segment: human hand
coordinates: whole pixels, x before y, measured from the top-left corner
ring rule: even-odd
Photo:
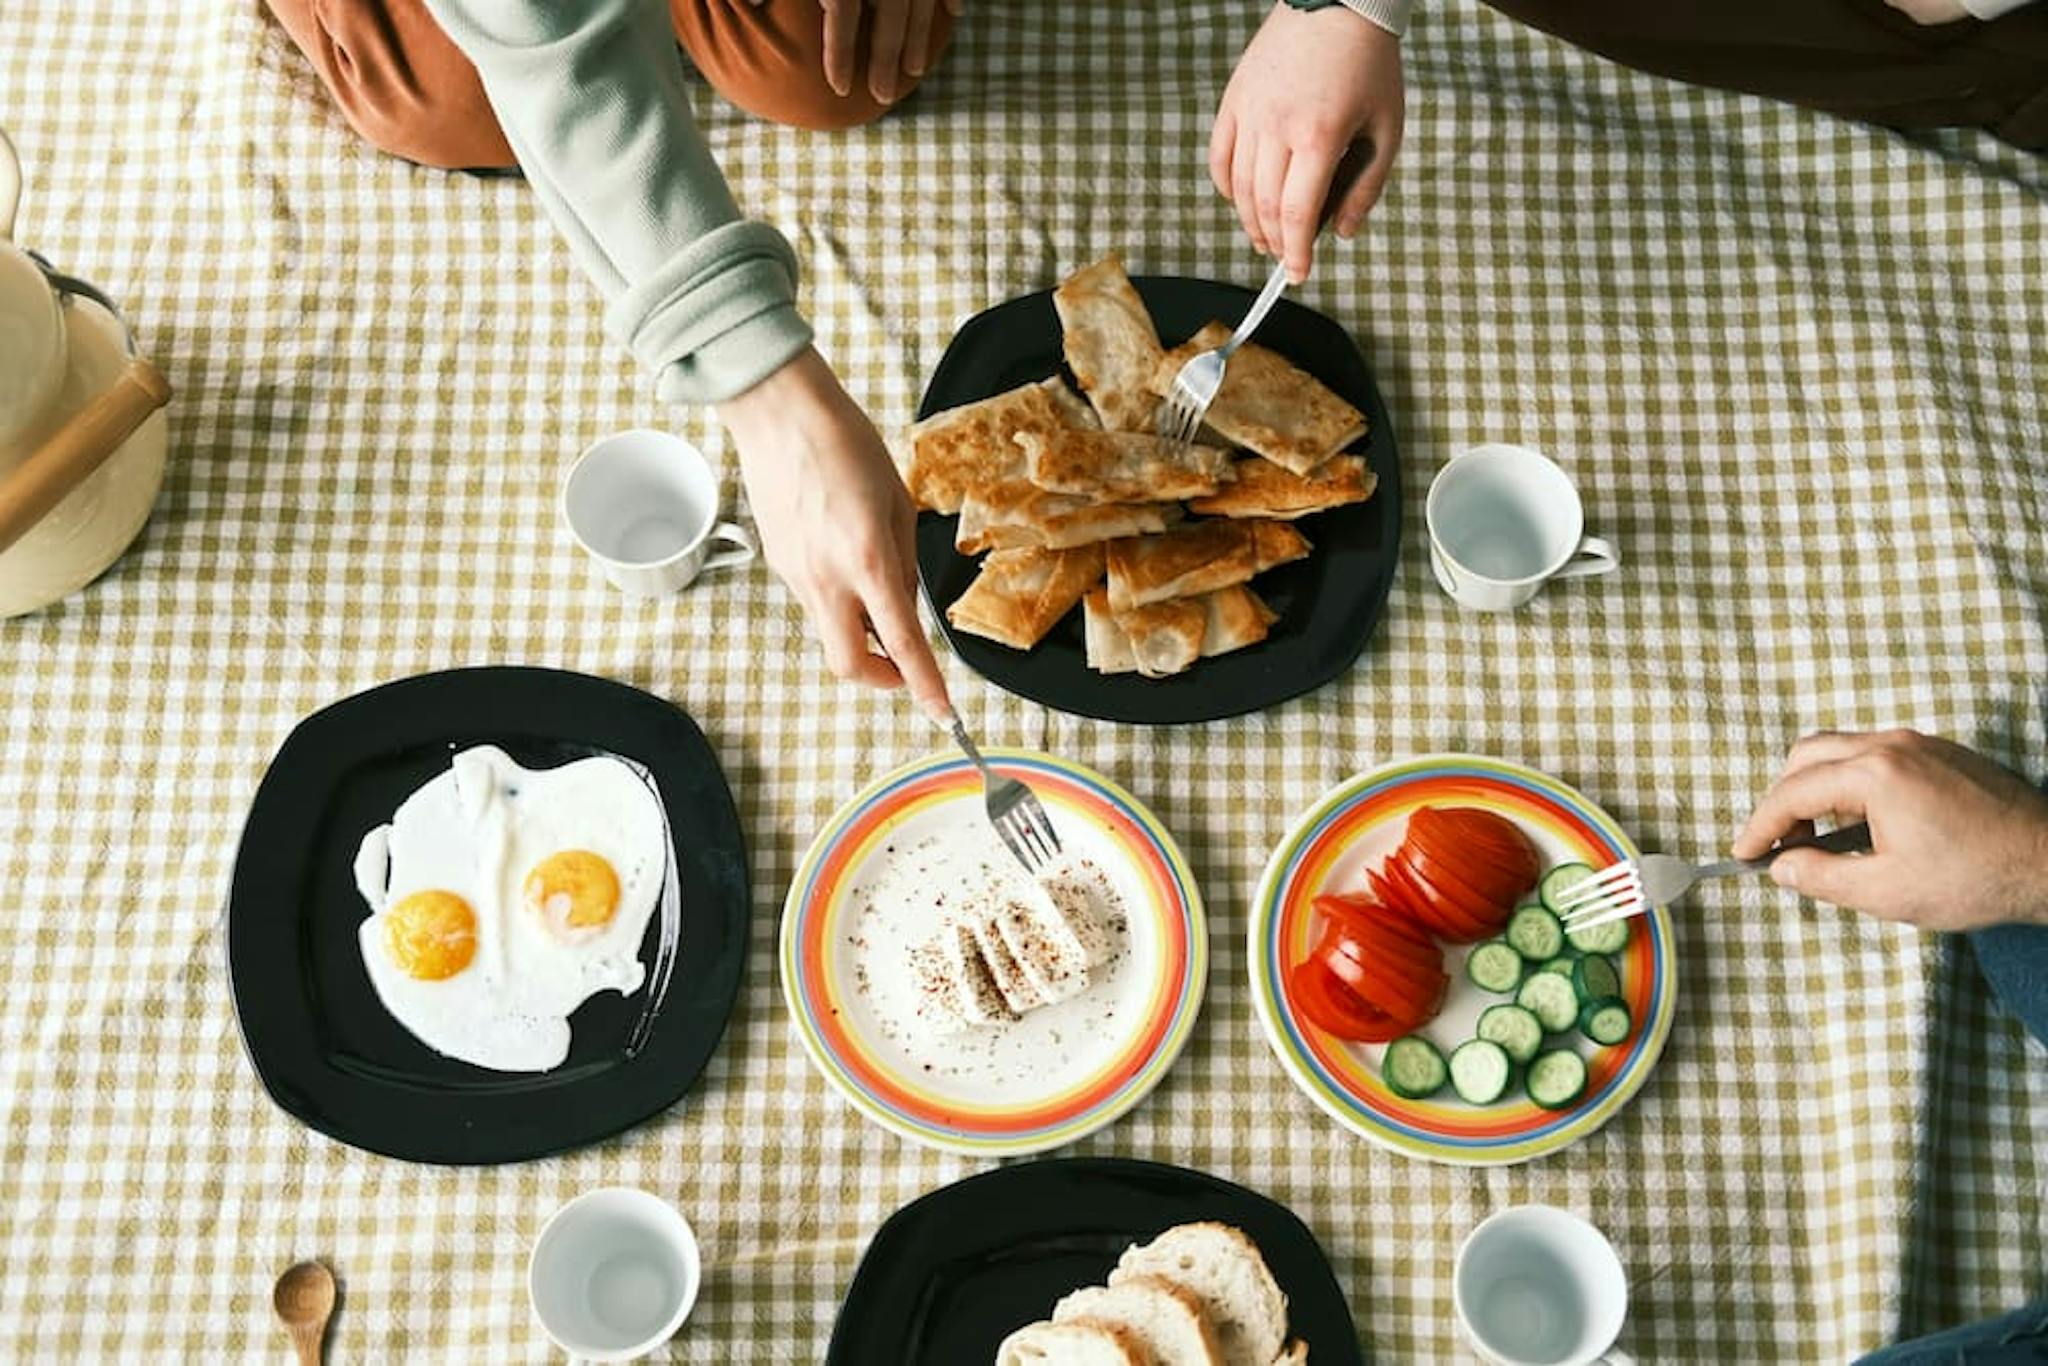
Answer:
[[[906,684],[920,708],[938,720],[952,713],[946,685],[917,615],[913,508],[881,438],[815,350],[807,350],[754,388],[720,405],[718,414],[733,436],[767,561],[800,602],[835,674],[884,689]],[[870,632],[885,653],[878,655],[869,646]]]
[[[1809,831],[1816,817],[1863,818],[1871,828],[1873,851],[1860,857],[1797,849],[1778,856],[1769,869],[1774,880],[1805,895],[1929,930],[1962,931],[2018,921],[2048,922],[2048,799],[2013,772],[1951,742],[1904,730],[1875,734],[1820,733],[1795,744],[1781,776],[1754,811],[1732,848],[1738,858],[1760,857],[1777,839]]]
[[[1330,220],[1341,237],[1354,236],[1379,197],[1402,138],[1404,98],[1398,37],[1340,6],[1305,12],[1277,5],[1246,48],[1224,92],[1210,140],[1209,169],[1218,191],[1235,205],[1248,236],[1260,252],[1281,257],[1293,284],[1306,279],[1326,197],[1339,162],[1353,142],[1369,142],[1371,157]]]
[[[1886,0],[1887,4],[1906,15],[1918,24],[1929,26],[1959,21],[1971,16],[1958,0]]]
[[[824,11],[825,76],[834,93],[844,96],[852,92],[863,9],[873,12],[870,24],[868,88],[875,100],[886,105],[901,97],[924,74],[931,54],[930,39],[934,13],[941,2],[953,17],[961,15],[965,0],[818,0]]]

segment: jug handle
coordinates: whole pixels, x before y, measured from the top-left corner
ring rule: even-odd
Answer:
[[[0,553],[5,551],[109,458],[149,416],[169,401],[170,389],[162,374],[146,359],[132,358],[112,385],[75,414],[16,467],[0,477]]]
[[[20,162],[15,149],[4,130],[0,130],[0,240],[12,240],[22,185]]]

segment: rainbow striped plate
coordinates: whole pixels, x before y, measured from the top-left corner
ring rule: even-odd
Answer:
[[[868,1118],[902,1136],[945,1150],[987,1157],[1034,1153],[1069,1142],[1115,1121],[1151,1091],[1181,1051],[1200,1006],[1207,971],[1207,941],[1200,898],[1186,861],[1157,819],[1124,790],[1086,768],[1038,753],[990,750],[991,766],[1028,783],[1044,803],[1066,851],[1064,874],[1092,884],[1124,919],[1123,954],[1082,995],[994,1028],[941,1027],[927,1017],[905,963],[908,948],[933,932],[942,895],[979,867],[1014,868],[985,820],[980,777],[958,754],[921,758],[874,782],[834,815],[803,859],[785,903],[780,946],[783,991],[805,1050],[829,1082]]]
[[[1378,1074],[1382,1048],[1339,1041],[1302,1020],[1285,997],[1285,971],[1308,955],[1313,929],[1312,901],[1319,893],[1364,891],[1363,873],[1399,845],[1409,812],[1423,805],[1484,808],[1509,818],[1536,842],[1548,865],[1570,859],[1599,868],[1637,853],[1616,822],[1579,792],[1538,772],[1496,759],[1447,753],[1401,761],[1351,779],[1326,794],[1290,831],[1269,861],[1254,906],[1248,938],[1253,997],[1269,1040],[1292,1079],[1323,1109],[1358,1134],[1400,1152],[1453,1165],[1507,1165],[1552,1153],[1596,1131],[1636,1093],[1660,1055],[1670,1031],[1675,1002],[1671,923],[1663,907],[1635,920],[1629,946],[1617,959],[1623,993],[1637,1027],[1627,1042],[1605,1049],[1572,1035],[1589,1064],[1586,1095],[1569,1111],[1539,1109],[1515,1088],[1500,1103],[1480,1108],[1446,1093],[1415,1102],[1395,1096]],[[1452,983],[1442,1013],[1420,1031],[1446,1053],[1472,1034],[1484,1007],[1508,999],[1476,988],[1463,973],[1464,947],[1445,945],[1445,966]]]

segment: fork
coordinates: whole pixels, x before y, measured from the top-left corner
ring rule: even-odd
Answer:
[[[986,813],[993,828],[1027,873],[1035,875],[1062,850],[1058,836],[1039,797],[1023,782],[996,773],[990,768],[955,711],[949,716],[952,738],[978,768],[983,781]]]
[[[1263,322],[1288,282],[1284,263],[1277,261],[1265,284],[1241,322],[1221,346],[1190,358],[1178,371],[1157,416],[1157,434],[1182,453],[1191,444],[1222,385],[1231,356]],[[1337,163],[1317,226],[1318,235],[1372,158],[1370,142],[1353,143]]]
[[[1560,890],[1553,907],[1566,928],[1582,929],[1643,914],[1653,906],[1667,905],[1690,890],[1699,880],[1762,870],[1784,852],[1811,847],[1832,853],[1867,853],[1873,848],[1868,823],[1859,822],[1821,834],[1784,839],[1764,855],[1750,860],[1732,859],[1698,867],[1667,854],[1644,855],[1639,861],[1625,860]]]

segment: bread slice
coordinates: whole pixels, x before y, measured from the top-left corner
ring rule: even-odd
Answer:
[[[1108,1279],[1111,1287],[1163,1281],[1192,1295],[1216,1330],[1225,1366],[1273,1366],[1281,1357],[1287,1334],[1287,1301],[1254,1243],[1239,1230],[1219,1222],[1199,1222],[1172,1227],[1149,1243],[1126,1250]]]
[[[1154,1359],[1130,1332],[1111,1324],[1083,1319],[1061,1324],[1043,1321],[1026,1325],[1007,1336],[997,1349],[996,1366],[1155,1366]]]
[[[1056,1303],[1053,1315],[1055,1324],[1085,1319],[1114,1324],[1132,1333],[1150,1352],[1160,1366],[1222,1366],[1224,1360],[1217,1336],[1194,1293],[1162,1278],[1135,1274],[1112,1286],[1090,1286],[1071,1293]]]

